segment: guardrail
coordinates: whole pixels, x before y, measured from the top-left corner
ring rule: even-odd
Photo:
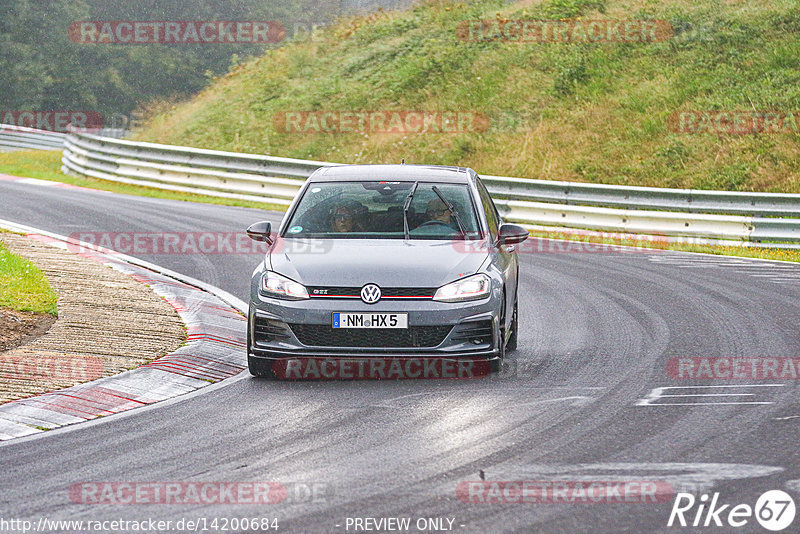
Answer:
[[[12,125],[0,124],[0,150],[55,150],[63,148],[66,134]]]
[[[800,194],[752,193],[617,186],[490,176],[482,177],[507,220],[525,224],[580,228],[615,232],[743,241],[800,242]],[[62,171],[113,181],[208,195],[288,205],[306,178],[319,167],[337,165],[333,163],[218,151],[107,138],[76,132],[66,136]]]
[[[573,205],[601,206],[634,209],[677,211],[692,213],[711,213],[741,215],[789,217],[800,217],[800,195],[793,194],[721,191],[625,186],[488,176],[481,176],[493,195],[503,198]]]
[[[252,200],[282,205],[290,203],[307,177],[318,167],[335,164],[329,163],[218,151],[105,138],[79,133],[70,133],[66,139],[62,170],[106,180],[235,199]]]
[[[67,133],[50,131],[0,123],[0,151],[27,150],[60,150],[64,148],[64,144]],[[105,128],[98,131],[98,135],[111,138],[122,138],[128,131],[118,128]]]

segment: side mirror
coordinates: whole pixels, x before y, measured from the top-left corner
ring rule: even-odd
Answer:
[[[520,243],[527,239],[529,236],[528,230],[516,224],[505,223],[500,226],[498,234],[497,245],[508,245]]]
[[[252,240],[270,243],[272,242],[271,233],[271,222],[262,221],[250,225],[246,231],[248,235]]]

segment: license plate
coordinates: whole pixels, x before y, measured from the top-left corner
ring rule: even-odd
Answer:
[[[408,313],[333,313],[333,328],[385,328],[404,329],[408,328]]]

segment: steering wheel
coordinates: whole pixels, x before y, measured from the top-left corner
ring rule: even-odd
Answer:
[[[434,219],[435,220],[430,220],[423,223],[418,226],[418,228],[425,226],[441,225],[449,228],[452,229],[452,226],[448,223],[440,220]]]

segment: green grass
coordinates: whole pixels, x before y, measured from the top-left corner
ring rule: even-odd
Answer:
[[[57,302],[58,296],[48,282],[41,270],[29,261],[17,255],[13,254],[0,241],[0,306],[20,311],[28,311],[38,313],[44,313],[57,316]]]
[[[326,31],[327,41],[293,43],[236,67],[190,101],[150,108],[150,118],[137,139],[216,149],[352,163],[397,163],[462,164],[486,174],[617,184],[750,191],[800,192],[798,134],[726,135],[671,133],[666,120],[673,112],[687,110],[800,110],[800,3],[796,0],[552,0],[512,3],[501,0],[448,1],[431,0],[407,9],[342,20]],[[458,40],[456,30],[462,20],[506,18],[665,19],[677,32],[672,39],[654,44],[522,44],[498,42],[465,43]],[[456,134],[290,134],[277,132],[272,119],[281,111],[332,110],[466,110],[488,114],[493,124],[487,132]]]
[[[58,151],[15,151],[6,153],[0,153],[0,174],[41,179],[62,182],[78,186],[124,194],[166,199],[262,209],[274,211],[281,211],[286,210],[284,206],[263,202],[222,198],[196,194],[169,191],[85,177],[80,177],[64,174],[60,171],[62,153]]]

